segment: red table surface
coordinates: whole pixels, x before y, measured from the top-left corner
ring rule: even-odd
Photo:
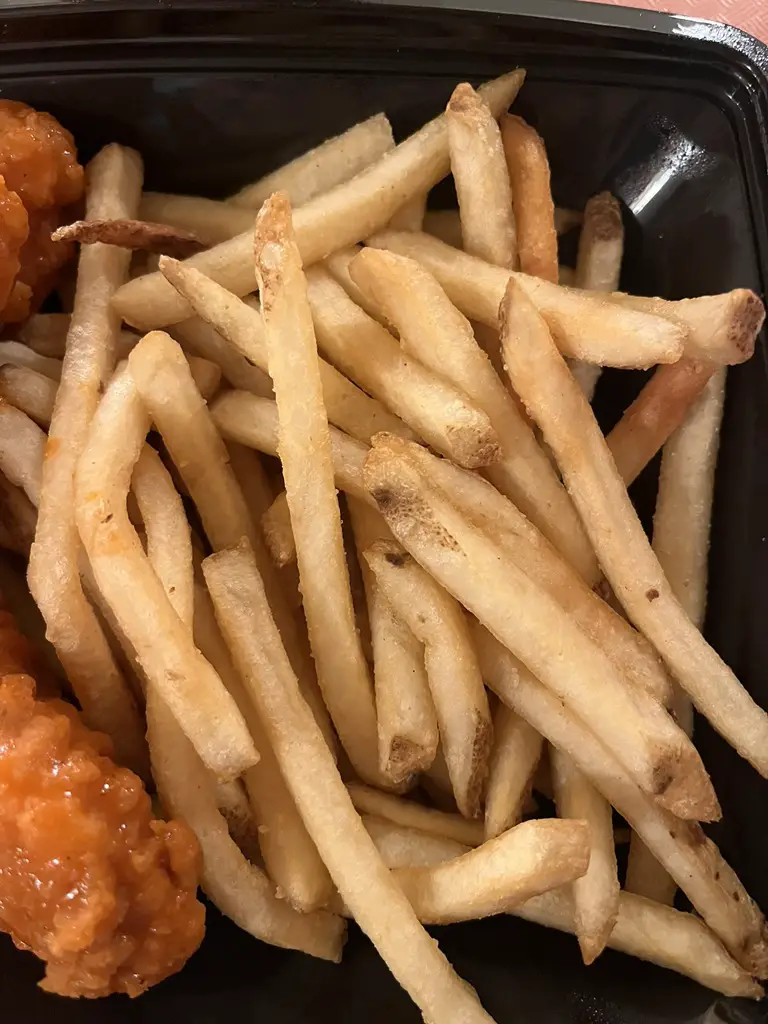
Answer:
[[[768,0],[599,0],[617,5],[667,12],[723,22],[736,26],[768,42]]]

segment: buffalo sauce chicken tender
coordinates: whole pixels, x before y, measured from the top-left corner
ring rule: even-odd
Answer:
[[[196,839],[185,823],[152,819],[150,800],[137,776],[111,761],[109,739],[84,727],[75,709],[61,700],[37,701],[33,679],[21,674],[0,679],[0,929],[10,933],[17,947],[35,952],[47,964],[42,988],[64,996],[97,997],[119,992],[134,996],[179,970],[203,940],[205,907],[196,898],[201,856]]]

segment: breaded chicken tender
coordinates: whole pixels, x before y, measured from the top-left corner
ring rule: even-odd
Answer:
[[[84,727],[75,708],[59,700],[36,701],[34,681],[27,675],[10,675],[0,680],[0,929],[10,933],[17,947],[33,951],[47,963],[43,989],[65,996],[96,997],[119,992],[134,996],[179,970],[201,943],[204,932],[204,907],[196,898],[201,856],[196,838],[184,823],[153,820],[149,798],[137,776],[111,761],[109,739]]]

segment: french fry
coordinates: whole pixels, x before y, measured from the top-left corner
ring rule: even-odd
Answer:
[[[228,440],[225,444],[230,465],[243,494],[253,522],[258,524],[274,499],[274,492],[260,457],[253,449]]]
[[[379,541],[365,552],[364,556],[386,598],[424,647],[425,667],[439,725],[440,739],[458,809],[466,818],[477,818],[480,813],[482,793],[487,775],[492,739],[492,722],[482,677],[474,654],[463,614],[458,604],[394,541]]]
[[[161,258],[160,270],[190,303],[196,314],[208,323],[252,365],[267,373],[267,354],[263,320],[259,310],[244,302],[195,269],[168,258]],[[331,365],[320,359],[320,371],[324,401],[330,422],[351,435],[367,442],[376,431],[385,430],[412,436],[401,422],[378,403],[363,392]]]
[[[155,688],[215,777],[225,780],[239,775],[259,758],[235,703],[212,668],[195,647],[189,632],[170,603],[161,582],[143,550],[138,536],[127,515],[126,500],[134,467],[139,458],[150,423],[129,370],[124,364],[112,379],[93,419],[90,435],[77,466],[74,492],[76,521],[98,588],[111,608],[120,627],[138,657],[151,692]]]
[[[488,106],[467,82],[455,87],[446,111],[451,167],[459,204],[463,244],[466,252],[499,266],[513,268],[517,265],[517,245],[510,184],[499,127]]]
[[[629,617],[656,647],[675,677],[710,723],[763,775],[768,775],[768,715],[758,706],[690,620],[675,595],[649,543],[590,408],[557,351],[545,325],[524,292],[512,283],[504,302],[503,317],[506,322],[502,335],[510,380],[534,416],[557,459],[567,485],[590,536],[602,568]]]
[[[580,236],[576,270],[573,283],[577,288],[608,293],[618,290],[623,257],[624,231],[619,202],[609,192],[603,192],[591,198],[586,204]],[[602,371],[601,367],[575,360],[571,365],[571,370],[589,401],[593,398],[596,385]]]
[[[48,314],[33,314],[20,328],[18,332],[18,340],[38,354],[47,357],[62,358],[65,352],[67,335],[70,321],[70,315],[65,313],[50,313]]]
[[[620,475],[627,485],[635,479],[684,420],[689,410],[718,368],[713,364],[684,358],[674,365],[659,367],[634,401],[608,435],[606,440]]]
[[[200,584],[195,584],[194,627],[195,642],[203,654],[215,668],[243,714],[260,755],[259,761],[244,774],[243,780],[257,821],[259,849],[268,875],[276,886],[279,895],[297,909],[305,913],[324,907],[330,899],[333,887],[316,847],[309,836],[283,777],[272,746],[263,726],[260,715],[249,691],[235,669],[226,644],[217,625],[213,605],[206,589]]]
[[[525,802],[531,791],[533,777],[542,753],[543,740],[539,733],[501,702],[493,718],[494,744],[492,749],[485,800],[485,839],[492,839],[521,821]]]
[[[218,397],[211,406],[212,418],[224,437],[272,456],[278,455],[278,413],[275,401],[260,398],[242,391],[230,391]],[[369,504],[372,500],[362,481],[362,467],[369,447],[331,427],[329,431],[333,468],[337,487]]]
[[[142,196],[138,214],[142,220],[170,226],[192,234],[207,247],[213,246],[247,230],[252,227],[253,215],[248,209],[243,209],[225,202],[195,196],[150,192],[145,191]]]
[[[367,238],[367,245],[392,251],[416,260],[436,278],[452,302],[470,319],[498,329],[498,309],[511,276],[521,284],[546,320],[556,342],[564,355],[597,364],[625,368],[646,368],[657,363],[675,363],[682,355],[687,333],[686,328],[661,316],[609,301],[606,297],[568,288],[492,265],[455,249],[428,235],[414,232],[381,231]]]
[[[677,885],[652,852],[634,831],[631,835],[626,876],[624,886],[625,890],[661,904],[673,906]]]
[[[286,493],[282,491],[263,514],[261,520],[261,527],[264,534],[265,541],[273,561],[280,568],[296,561],[296,547],[292,529]]]
[[[491,1024],[472,990],[457,978],[435,943],[420,926],[410,904],[384,865],[353,806],[326,745],[307,706],[302,699],[270,611],[253,557],[246,546],[211,556],[202,565],[219,620],[238,669],[256,704],[289,790],[341,896],[364,932],[369,936],[398,981],[414,999],[426,1018],[438,1024]],[[271,296],[264,306],[272,312],[275,297]],[[279,372],[272,376],[280,393]],[[262,265],[270,253],[261,252]]]
[[[426,673],[423,647],[403,620],[395,611],[365,560],[364,553],[377,541],[391,538],[390,532],[377,510],[349,495],[347,501],[355,542],[360,560],[368,607],[372,646],[380,768],[395,785],[406,782],[413,774],[427,770],[434,760],[439,740],[437,716]]]
[[[308,266],[341,248],[358,242],[385,226],[396,211],[412,198],[427,191],[449,172],[447,126],[443,114],[350,179],[315,197],[296,211],[294,228],[301,259]],[[189,305],[160,274],[154,273],[128,282],[114,299],[115,310],[127,322],[143,330],[175,323],[189,316]],[[206,273],[234,294],[247,295],[255,289],[256,278],[252,255],[253,231],[247,231],[192,258],[188,264]],[[524,71],[514,71],[486,84],[479,90],[496,117],[504,112],[517,94],[524,80]]]
[[[451,382],[487,415],[501,445],[502,458],[487,468],[488,479],[526,515],[582,574],[593,572],[594,555],[575,510],[548,457],[540,447],[531,428],[476,341],[469,322],[450,302],[437,281],[415,261],[383,250],[363,249],[350,264],[350,273],[353,279],[398,330],[402,349]]]
[[[404,353],[393,336],[352,302],[344,290],[327,271],[320,266],[307,270],[308,295],[318,345],[333,363],[338,366],[364,389],[378,398],[435,448],[468,468],[476,468],[494,462],[498,457],[498,440],[487,416],[453,386]]]
[[[363,813],[361,819],[387,866],[392,870],[402,867],[426,867],[444,862],[462,855],[473,848],[472,844],[467,844],[415,828],[399,825],[385,818]]]
[[[330,138],[253,184],[246,186],[228,200],[233,205],[256,211],[273,192],[280,190],[286,191],[293,207],[297,207],[349,180],[395,147],[392,130],[385,114],[379,113],[351,127],[341,134]]]
[[[428,210],[424,217],[423,231],[432,236],[457,249],[463,249],[463,240],[461,230],[461,222],[458,210]],[[564,234],[582,223],[582,214],[576,211],[556,207],[554,211],[554,225],[558,235]]]
[[[718,850],[697,824],[679,820],[642,791],[584,723],[570,712],[508,651],[481,626],[473,625],[472,634],[486,682],[503,701],[524,718],[554,746],[566,753],[643,839],[690,899],[694,907],[739,964],[756,977],[765,977],[768,972],[768,947],[764,918]]]
[[[508,913],[514,907],[539,894],[566,884],[584,875],[589,862],[589,830],[586,822],[577,820],[538,819],[522,823],[457,858],[431,866],[398,868],[395,879],[423,923],[444,924],[480,918],[503,912]]]
[[[45,427],[49,426],[54,404],[57,387],[56,382],[32,369],[5,364],[0,366],[0,398],[24,412],[40,426]]]
[[[50,235],[53,242],[77,242],[81,245],[105,244],[133,251],[140,251],[150,253],[164,253],[182,258],[201,252],[204,247],[198,238],[188,232],[179,230],[164,224],[151,223],[131,218],[79,220],[58,228]]]
[[[170,333],[188,353],[210,360],[220,367],[224,376],[232,387],[244,390],[264,398],[273,398],[271,379],[266,373],[250,363],[245,357],[238,352],[207,323],[199,318],[193,316],[173,326]]]
[[[520,271],[558,284],[558,252],[554,205],[551,192],[549,164],[544,143],[538,132],[519,117],[507,113],[500,120],[501,139],[509,177],[516,230]]]
[[[299,949],[309,954],[336,962],[340,961],[346,925],[337,917],[321,911],[306,915],[296,912],[286,900],[277,897],[273,886],[259,868],[247,861],[230,836],[227,824],[218,808],[213,780],[168,709],[153,689],[147,709],[149,742],[152,755],[152,770],[167,813],[186,821],[198,837],[203,855],[202,888],[217,907],[240,927],[261,940],[284,948]]]
[[[37,518],[36,509],[23,490],[10,482],[4,473],[0,472],[0,546],[21,556],[27,561],[34,536]]]
[[[0,470],[11,484],[22,489],[36,509],[39,505],[46,436],[37,424],[24,412],[3,400],[0,404]]]
[[[423,230],[423,223],[426,210],[427,192],[413,198],[396,212],[390,220],[389,226],[396,230],[419,231]]]
[[[29,587],[46,621],[47,633],[57,652],[89,725],[112,736],[118,759],[146,779],[148,764],[143,725],[131,692],[116,663],[101,626],[84,593],[80,578],[80,543],[77,537],[74,476],[78,460],[87,443],[89,428],[102,390],[112,373],[119,321],[110,308],[111,298],[127,275],[130,256],[125,250],[99,245],[84,247],[79,256],[75,301],[43,463],[35,541],[31,549],[28,573]],[[136,152],[113,144],[99,151],[87,169],[86,217],[92,219],[134,215],[139,201],[143,172],[140,158]]]
[[[499,543],[527,575],[538,582],[574,619],[586,634],[602,647],[623,675],[635,685],[651,694],[663,704],[669,703],[672,695],[670,681],[656,653],[647,641],[593,591],[589,584],[598,581],[597,566],[585,582],[563,559],[558,557],[546,540],[514,506],[486,482],[419,448],[405,448],[411,458],[417,459],[421,470],[439,487],[448,494],[458,508]]]
[[[278,194],[267,201],[258,215],[255,236],[255,256],[261,296],[270,374],[274,385],[279,425],[279,452],[295,541],[303,605],[320,688],[343,745],[361,779],[380,781],[373,687],[356,628],[335,487],[328,424],[323,401],[317,351],[303,270],[291,225],[291,210],[286,198]]]
[[[1,341],[0,346],[0,363],[9,364],[13,366],[31,369],[57,382],[61,379],[62,371],[62,364],[61,359],[41,355],[19,342],[13,341]]]
[[[615,849],[611,806],[573,762],[568,755],[553,747],[550,751],[550,761],[558,816],[567,819],[580,818],[588,824],[590,854],[588,867],[585,873],[574,881],[572,888],[576,933],[584,962],[589,965],[601,954],[612,932],[617,918],[620,892]]]
[[[719,805],[695,747],[654,698],[637,688],[629,687],[600,647],[588,638],[551,596],[520,569],[504,550],[452,505],[444,493],[429,483],[403,448],[410,443],[377,439],[364,465],[364,480],[396,538],[443,587],[490,628],[576,714],[589,721],[590,726],[643,789],[680,816],[709,820],[719,816]]]
[[[367,296],[354,282],[349,272],[349,266],[358,253],[362,251],[362,246],[355,245],[346,247],[328,256],[323,262],[324,267],[344,290],[353,302],[372,318],[380,323],[385,327],[390,328],[390,326],[382,315],[377,305],[369,300]]]
[[[457,814],[442,812],[415,802],[356,783],[348,785],[349,794],[356,809],[363,814],[376,816],[403,827],[414,829],[420,832],[461,843],[468,847],[479,847],[484,841],[484,830],[481,823],[467,819]]]

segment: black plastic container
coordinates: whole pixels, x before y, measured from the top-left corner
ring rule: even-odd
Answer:
[[[517,108],[539,128],[548,144],[557,202],[577,207],[599,189],[610,188],[627,204],[628,247],[623,287],[673,298],[745,286],[764,292],[768,263],[766,222],[768,50],[741,32],[688,19],[560,0],[429,0],[425,3],[157,2],[95,0],[73,4],[5,5],[0,18],[0,94],[53,111],[75,134],[84,157],[112,139],[136,146],[145,154],[149,187],[221,196],[380,108],[388,111],[399,136],[440,110],[457,80],[484,79],[521,63],[531,72]],[[205,945],[182,973],[133,1003],[123,998],[81,1004],[46,996],[34,987],[42,971],[36,960],[0,940],[0,1013],[4,1020],[69,1024],[153,1024],[174,1020],[205,1024],[231,1019],[288,1024],[417,1021],[419,1016],[366,941],[353,928],[342,968],[260,945],[211,911]],[[688,980],[608,951],[589,969],[582,967],[574,940],[506,917],[436,931],[447,954],[500,1024],[510,1021],[609,1023],[768,1020],[765,1007],[720,998]],[[762,346],[751,363],[731,371],[717,484],[707,635],[759,701],[768,706],[768,384]],[[755,898],[768,910],[768,786],[700,721],[696,736],[724,806],[724,820],[712,833]],[[639,374],[606,374],[597,399],[607,422],[639,387]],[[653,468],[637,485],[637,503],[648,512]]]

